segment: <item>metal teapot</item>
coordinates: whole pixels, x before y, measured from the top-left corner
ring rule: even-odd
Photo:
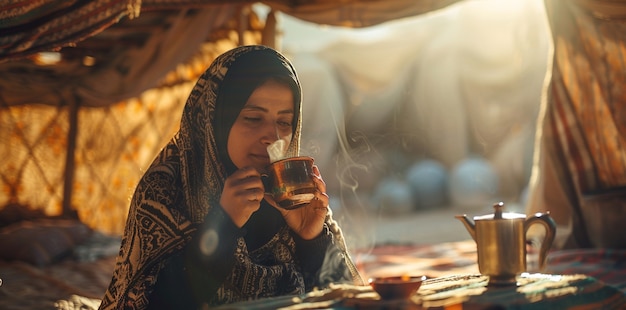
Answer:
[[[545,236],[540,248],[539,257],[539,269],[543,270],[547,253],[553,243],[556,231],[556,224],[548,213],[538,213],[528,218],[525,214],[508,212],[503,212],[504,203],[500,202],[493,205],[495,212],[491,214],[474,217],[474,221],[470,220],[465,214],[456,216],[465,226],[477,245],[478,265],[481,274],[489,276],[489,285],[504,285],[515,284],[518,275],[526,271],[526,234],[530,225],[539,224],[544,226],[546,231]]]

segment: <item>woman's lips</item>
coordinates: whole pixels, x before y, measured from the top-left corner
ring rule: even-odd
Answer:
[[[269,160],[269,155],[267,154],[252,154],[252,156],[256,158],[260,158]]]
[[[252,154],[251,156],[255,161],[263,163],[266,165],[270,163],[270,157],[266,154],[261,155],[257,154]]]

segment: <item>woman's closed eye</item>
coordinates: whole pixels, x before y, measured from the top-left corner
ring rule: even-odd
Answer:
[[[259,125],[266,120],[262,117],[258,116],[243,116],[243,120],[247,123],[253,125]],[[277,120],[276,123],[278,128],[283,129],[287,129],[291,130],[292,126],[292,122],[291,120],[287,121],[281,120]]]
[[[280,127],[287,128],[291,128],[292,126],[292,122],[288,121],[279,121],[277,122]]]
[[[254,117],[244,116],[245,117],[243,119],[247,122],[253,123],[257,123],[261,121],[263,119],[260,117]]]

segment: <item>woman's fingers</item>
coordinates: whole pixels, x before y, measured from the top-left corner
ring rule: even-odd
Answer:
[[[252,187],[254,188],[250,188],[243,190],[246,192],[241,195],[246,196],[248,201],[255,202],[260,202],[264,197],[264,190],[257,187]]]
[[[239,170],[233,174],[230,178],[232,181],[231,185],[235,192],[238,197],[245,202],[254,202],[258,203],[263,199],[264,193],[264,187],[262,182],[260,173],[255,169],[251,167],[247,167]]]
[[[254,212],[260,208],[260,202],[264,196],[264,187],[259,173],[253,168],[244,168],[237,171],[227,178],[223,188],[222,195],[220,199],[220,203],[222,207],[238,227],[242,227]]]

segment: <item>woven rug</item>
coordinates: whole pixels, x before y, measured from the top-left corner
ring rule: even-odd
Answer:
[[[425,275],[429,278],[435,278],[459,275],[479,274],[477,263],[476,243],[471,239],[469,240],[431,245],[382,245],[374,248],[355,251],[354,258],[365,279],[376,276],[399,276],[408,275],[412,276]],[[574,275],[583,274],[599,280],[620,290],[626,294],[626,250],[608,249],[576,249],[570,250],[552,251],[547,255],[546,267],[543,273],[559,275]],[[530,251],[526,261],[530,272],[540,272],[532,269],[537,260],[536,252]]]
[[[370,249],[361,249],[354,252],[353,257],[365,280],[370,277],[381,276],[419,276],[423,275],[432,278],[463,274],[474,274],[478,273],[476,249],[476,244],[472,239],[464,241],[444,243],[433,245],[380,245]]]

